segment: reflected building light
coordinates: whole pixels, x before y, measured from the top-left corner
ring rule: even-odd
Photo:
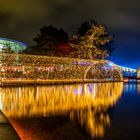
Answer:
[[[67,92],[71,89],[70,88],[69,86],[66,86],[66,90]]]
[[[39,96],[39,86],[38,88],[37,86],[36,91],[37,96]]]
[[[78,95],[76,94],[78,94],[78,89],[74,89],[74,94]]]
[[[21,87],[19,87],[18,90],[18,95],[21,96],[22,92]]]
[[[120,96],[121,95],[122,85],[118,83],[111,84],[107,83],[108,84],[99,83],[97,84],[96,83],[92,84],[93,93],[89,95],[88,84],[78,85],[69,85],[69,92],[67,92],[67,86],[50,86],[26,87],[22,87],[19,89],[15,87],[7,88],[2,88],[0,96],[1,97],[0,99],[4,106],[3,110],[6,114],[8,113],[9,114],[18,116],[19,114],[22,115],[30,115],[23,112],[22,113],[22,109],[26,110],[28,108],[30,100],[31,98],[31,102],[30,107],[36,107],[36,113],[34,114],[41,113],[42,108],[46,108],[46,113],[51,112],[51,110],[60,109],[63,113],[63,109],[68,111],[70,108],[77,109],[82,107],[86,107],[87,105],[94,106],[103,104],[109,106],[110,106],[114,105],[117,100]],[[11,103],[15,104],[14,105],[14,109],[12,111],[11,108]],[[38,99],[40,103],[40,107],[36,106],[38,101]],[[15,109],[20,108],[21,108],[21,112],[20,112]],[[113,94],[107,94],[109,90]],[[66,106],[69,105],[69,106],[66,110],[65,106]],[[21,101],[24,104],[20,105]],[[32,114],[33,113],[31,108],[30,110]],[[56,101],[57,102],[52,102],[52,100]],[[82,94],[79,93],[82,92]],[[112,102],[113,99],[113,104]]]
[[[91,95],[92,93],[92,84],[88,84],[88,90]]]
[[[4,109],[3,108],[3,102],[2,104],[3,99],[1,98],[3,98],[1,90],[1,87],[0,90],[0,110]]]
[[[129,90],[129,88],[127,82],[124,86],[124,90],[125,92],[123,93],[127,93]]]
[[[49,116],[51,117],[57,115],[62,115],[69,114],[71,120],[77,120],[80,125],[93,137],[101,137],[105,134],[106,128],[110,126],[110,121],[108,113],[108,109],[117,103],[122,94],[123,84],[121,83],[94,83],[89,86],[89,84],[69,85],[70,86],[65,85],[61,86],[48,86],[26,87],[21,87],[20,90],[16,87],[2,88],[0,90],[0,106],[7,118],[14,119],[14,118],[19,119],[25,117],[29,118],[33,116]],[[93,90],[92,95],[89,91],[88,87]],[[112,94],[107,94],[109,90]],[[19,95],[20,92],[20,97]]]
[[[84,84],[84,94],[87,95],[89,94],[87,84]]]
[[[84,86],[80,85],[80,96],[83,92],[83,87]]]
[[[137,93],[140,94],[140,83],[137,83]]]
[[[0,108],[2,111],[3,107],[3,104],[0,100]]]
[[[2,89],[0,87],[0,110],[4,109],[3,108],[3,102],[2,104],[3,100]]]
[[[96,97],[96,83],[94,83],[94,90],[93,94],[94,96],[94,100]]]

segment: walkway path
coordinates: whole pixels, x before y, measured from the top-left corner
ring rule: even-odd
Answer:
[[[15,130],[14,129],[5,116],[4,116],[2,112],[0,110],[0,140],[20,140],[20,139],[17,134]]]

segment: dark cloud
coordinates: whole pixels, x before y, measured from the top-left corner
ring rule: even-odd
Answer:
[[[2,18],[0,24],[0,33],[6,37],[11,37],[15,39],[20,39],[26,42],[30,42],[33,34],[39,29],[40,28],[38,27],[43,25],[41,23],[47,19],[47,15],[49,15],[49,12],[46,10],[48,6],[43,1],[33,0],[12,0],[6,0],[4,1],[0,1],[0,14]]]
[[[4,0],[0,2],[0,36],[20,40],[29,44],[33,44],[32,39],[42,26],[52,24],[58,27],[62,27],[66,30],[71,34],[75,32],[75,31],[82,22],[91,18],[96,20],[100,23],[104,24],[108,28],[111,33],[115,35],[115,43],[118,48],[111,59],[116,62],[128,64],[130,60],[135,66],[137,62],[140,66],[139,60],[140,60],[139,54],[140,50],[139,33],[140,35],[140,7],[139,9],[140,1],[138,0]],[[126,49],[129,50],[127,54]]]

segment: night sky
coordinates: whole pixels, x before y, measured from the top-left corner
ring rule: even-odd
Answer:
[[[114,36],[114,43],[117,48],[113,55],[110,59],[116,63],[120,65],[136,68],[136,67],[140,66],[140,23],[140,0],[0,0],[0,36],[4,37],[18,40],[28,44],[33,44],[32,40],[39,31],[40,27],[51,24],[59,28],[64,28],[69,34],[73,34],[81,23],[85,21],[90,19],[94,19],[107,27],[109,32]]]

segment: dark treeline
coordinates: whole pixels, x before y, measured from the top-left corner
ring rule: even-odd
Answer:
[[[26,53],[34,54],[39,55],[55,56],[62,57],[73,57],[78,58],[91,59],[95,58],[104,59],[110,56],[114,50],[115,49],[113,46],[112,36],[107,32],[105,27],[104,26],[99,24],[93,20],[92,20],[82,23],[81,25],[73,36],[69,36],[67,32],[62,29],[58,29],[55,27],[51,25],[42,27],[39,32],[34,39],[34,41],[36,45],[29,47],[26,51]]]

